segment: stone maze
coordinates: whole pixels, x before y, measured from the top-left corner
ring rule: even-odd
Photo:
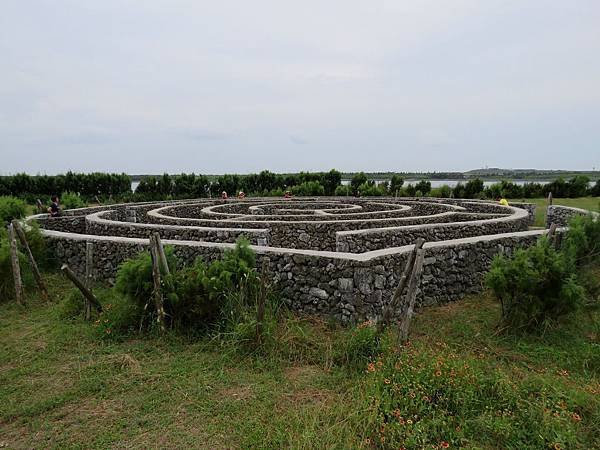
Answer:
[[[423,275],[418,294],[418,303],[422,306],[443,303],[480,290],[483,276],[495,255],[511,253],[515,248],[533,244],[545,230],[529,228],[534,219],[535,205],[523,203],[507,206],[476,200],[423,198],[384,198],[319,197],[315,198],[248,198],[241,200],[202,199],[162,202],[121,204],[64,211],[62,217],[50,218],[45,215],[30,216],[29,220],[36,219],[59,260],[81,275],[85,270],[86,242],[94,243],[94,276],[97,281],[113,282],[120,263],[148,247],[151,234],[158,231],[165,245],[173,246],[175,253],[185,265],[198,257],[208,260],[218,257],[223,250],[232,247],[238,238],[246,237],[257,255],[257,265],[261,268],[263,257],[269,257],[269,273],[287,304],[296,311],[328,317],[344,322],[352,322],[377,317],[394,292],[408,256],[417,238],[425,238],[425,258]],[[554,216],[562,219],[572,213],[554,210]]]

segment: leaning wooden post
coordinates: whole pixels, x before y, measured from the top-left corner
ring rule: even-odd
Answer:
[[[37,199],[36,201],[36,205],[39,213],[44,213],[45,211],[45,209],[40,199]]]
[[[98,312],[102,312],[103,309],[101,304],[94,295],[91,290],[86,287],[85,283],[81,281],[69,267],[66,264],[61,267],[61,270],[69,280],[73,282],[83,295],[95,308]]]
[[[377,325],[378,332],[382,332],[385,327],[391,322],[392,318],[400,303],[402,295],[409,277],[412,272],[416,256],[418,250],[422,248],[425,242],[424,238],[418,238],[414,245],[413,250],[409,253],[408,258],[398,285],[391,300],[384,309],[382,314],[382,318]]]
[[[12,223],[8,225],[8,236],[10,248],[10,252],[12,271],[14,280],[15,292],[15,297],[18,304],[22,305],[24,304],[23,295],[23,289],[19,261],[18,257],[17,246],[13,224]]]
[[[158,232],[153,232],[153,238],[154,246],[156,247],[162,272],[168,276],[170,272],[163,245],[160,236]],[[152,239],[151,242],[152,244]]]
[[[547,199],[547,203],[550,207],[553,203],[553,201],[552,192],[549,192]]]
[[[21,244],[24,249],[29,261],[34,277],[39,288],[45,301],[49,301],[49,298],[47,289],[30,248],[25,234],[18,221],[15,218],[12,223],[14,230]]]
[[[266,299],[268,287],[267,286],[268,271],[270,262],[270,258],[265,256],[262,261],[261,277],[261,281],[259,295],[257,301],[257,312],[256,335],[258,340],[261,341],[262,339],[263,324],[264,320]]]
[[[93,282],[93,250],[94,246],[92,242],[86,242],[86,270],[85,283],[87,288],[91,290]],[[85,302],[85,319],[90,321],[91,317],[91,304],[86,297]]]
[[[413,313],[416,300],[417,290],[423,269],[423,265],[425,252],[425,249],[421,248],[417,252],[413,270],[408,287],[408,290],[403,309],[403,313],[400,318],[399,329],[399,337],[400,341],[405,342],[408,338],[409,328]]]
[[[152,268],[154,287],[153,295],[154,299],[157,316],[157,320],[161,332],[165,332],[164,306],[161,285],[160,265],[158,251],[153,235],[150,239],[150,250],[152,262]]]

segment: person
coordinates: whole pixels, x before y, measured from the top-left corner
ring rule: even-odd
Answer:
[[[221,197],[223,200],[227,200],[228,198],[227,192],[225,191],[223,191],[221,195]]]
[[[245,197],[246,196],[244,192],[242,191],[240,191],[238,195],[238,198],[241,200],[243,200]]]
[[[56,217],[60,216],[60,210],[59,199],[57,195],[51,197],[51,202],[52,202],[48,210],[50,217]]]
[[[287,190],[286,190],[284,194],[284,198],[286,199],[290,199],[292,196],[292,195],[291,191]]]
[[[509,205],[508,201],[504,198],[500,198],[499,200],[499,204],[503,206],[509,206]]]

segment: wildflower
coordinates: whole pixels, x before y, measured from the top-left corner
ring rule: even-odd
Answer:
[[[581,416],[578,414],[574,412],[573,414],[572,412],[571,419],[575,422],[580,422],[581,420]]]
[[[440,447],[444,449],[446,449],[450,447],[450,445],[447,441],[443,441],[440,443]]]
[[[405,421],[407,422],[406,423],[409,425],[413,424],[413,421],[410,419],[409,419]]]
[[[401,368],[401,364],[400,362],[396,362],[395,366],[394,366],[396,370],[400,370]]]
[[[557,371],[558,375],[562,376],[567,377],[569,376],[569,372],[566,370],[562,369],[562,370]]]
[[[561,443],[556,443],[553,445],[553,449],[556,450],[561,450],[562,448],[560,444]]]
[[[383,365],[383,362],[380,360],[377,361],[377,366],[380,367],[384,366]]]
[[[365,439],[365,444],[368,445],[372,444],[371,443],[371,440],[368,438]]]
[[[416,396],[416,394],[412,391],[410,391],[409,394],[410,397],[414,399]]]
[[[425,395],[425,396],[422,397],[422,400],[426,402],[430,402],[431,400],[431,398],[430,397]]]
[[[111,333],[111,329],[109,328],[107,329],[106,330],[106,334],[110,334]]]
[[[376,369],[374,364],[373,363],[369,363],[367,367],[367,372],[375,372]]]
[[[439,370],[436,370],[435,375],[436,377],[440,377],[442,374],[441,370],[437,369]]]
[[[401,425],[405,425],[406,423],[405,419],[401,417],[400,416],[398,420]]]
[[[401,411],[399,409],[395,409],[393,412],[394,417],[399,418],[401,415]]]
[[[391,380],[387,378],[385,380],[384,378],[384,383],[388,385],[391,383]]]

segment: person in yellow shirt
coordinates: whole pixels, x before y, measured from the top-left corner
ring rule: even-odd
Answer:
[[[499,204],[503,206],[509,206],[509,205],[508,201],[504,198],[502,198],[499,200]]]

